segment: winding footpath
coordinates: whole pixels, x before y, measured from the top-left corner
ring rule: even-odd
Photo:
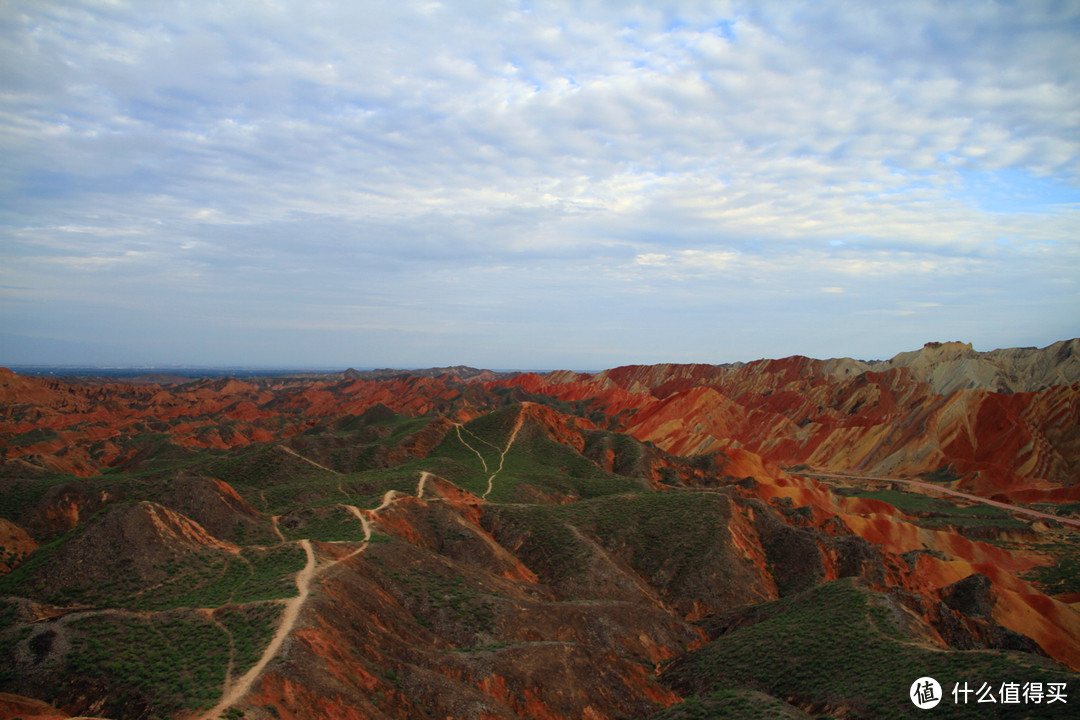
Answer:
[[[373,512],[378,513],[388,507],[400,497],[405,495],[395,490],[389,490],[384,495],[382,502]]]
[[[417,492],[417,498],[422,500],[425,488],[428,480],[432,475],[426,471],[421,471],[418,483]]]
[[[385,493],[381,506],[367,513],[354,505],[341,505],[361,522],[364,538],[361,546],[351,553],[323,566],[318,566],[310,539],[298,540],[307,557],[305,566],[297,573],[296,580],[298,595],[284,601],[284,609],[275,634],[264,650],[258,662],[235,682],[231,681],[231,664],[226,674],[225,689],[219,702],[211,709],[201,716],[199,720],[216,720],[231,706],[250,693],[255,682],[266,667],[277,655],[285,639],[295,629],[302,607],[310,595],[312,582],[326,570],[357,555],[366,549],[371,539],[372,531],[368,514],[375,514],[386,508],[404,494],[392,490]],[[422,496],[431,473],[421,472],[418,484],[418,497]]]
[[[506,454],[514,442],[523,423],[524,415],[519,413],[514,427],[505,447],[501,452],[499,458],[499,468],[488,478],[488,485],[487,489],[482,496],[482,499],[486,499],[493,489],[493,482],[496,476],[502,471]]]
[[[285,639],[293,629],[299,616],[300,611],[310,592],[310,584],[316,573],[315,555],[309,540],[304,539],[299,541],[307,556],[305,567],[297,574],[296,580],[298,595],[285,601],[283,614],[277,630],[257,663],[226,690],[218,704],[202,716],[202,720],[212,720],[221,716],[226,709],[250,692],[253,683],[277,653]]]
[[[997,501],[934,484],[922,481],[885,477],[840,474],[820,472],[803,472],[798,474],[808,477],[853,480],[864,480],[904,484],[950,495],[963,498],[1016,513],[1054,521],[1080,529],[1080,520],[1063,517]]]
[[[363,530],[365,543],[369,542],[371,538],[371,527],[369,521],[359,508],[353,505],[343,505],[343,507],[355,516],[361,523]]]
[[[286,453],[292,456],[308,463],[317,468],[334,474],[339,476],[340,473],[298,453],[294,450],[284,445],[278,445],[279,448]]]
[[[484,472],[488,472],[488,469],[486,461],[480,452],[466,441],[463,439],[461,432],[462,425],[459,423],[455,423],[455,428],[459,441],[470,450],[477,455],[482,465]]]
[[[513,429],[505,447],[500,451],[498,468],[489,476],[486,490],[481,497],[485,500],[492,491],[495,477],[502,471],[506,455],[516,438],[524,420],[524,415],[519,413]],[[486,461],[482,454],[465,440],[461,431],[463,426],[459,423],[455,423],[455,428],[459,441],[476,455],[480,461],[484,472],[489,472],[490,470]],[[473,435],[478,440],[498,451],[498,447],[483,439]],[[422,494],[422,486],[428,473],[422,473],[421,480],[421,496]]]
[[[281,516],[275,515],[271,516],[272,528],[275,534],[281,542],[285,542],[286,539],[282,533],[279,526],[279,520]]]

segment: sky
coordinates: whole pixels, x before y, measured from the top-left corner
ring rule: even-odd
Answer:
[[[463,364],[492,368],[592,370],[632,363],[741,361],[784,356],[887,358],[930,341],[962,340],[977,349],[1045,345],[1080,335],[1080,1],[798,2],[251,1],[6,0],[0,3],[0,365],[39,363],[403,367]]]

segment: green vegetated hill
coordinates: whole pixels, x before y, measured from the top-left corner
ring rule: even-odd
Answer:
[[[320,574],[298,616],[306,634],[269,659],[264,690],[237,703],[231,717],[298,718],[319,702],[319,718],[345,717],[344,706],[369,717],[650,717],[655,720],[768,717],[889,718],[913,715],[907,688],[916,677],[932,675],[950,690],[953,683],[1062,682],[1080,692],[1076,676],[1040,655],[989,649],[958,651],[930,643],[930,624],[878,589],[887,571],[880,551],[856,536],[828,534],[797,513],[770,506],[741,487],[715,477],[709,490],[678,486],[702,474],[702,459],[665,458],[654,448],[541,405],[512,403],[463,423],[435,414],[411,418],[380,406],[318,424],[288,440],[228,450],[183,450],[159,437],[129,466],[89,479],[49,474],[4,477],[1,517],[28,529],[41,546],[0,583],[0,690],[122,720],[181,717],[212,707],[230,685],[263,656],[308,559],[303,543],[309,543]],[[934,518],[957,513],[942,501],[876,496],[936,524]],[[1071,717],[1072,705],[995,707],[996,717]],[[948,699],[934,711],[941,717],[979,717],[985,706],[954,706]],[[825,581],[826,560],[849,577]],[[653,462],[664,462],[663,484],[655,479]]]
[[[522,405],[512,405],[453,428],[432,452],[429,458],[446,458],[458,464],[464,472],[456,473],[460,485],[467,490],[496,502],[550,502],[557,499],[573,500],[642,489],[641,479],[605,470],[573,448],[556,440],[537,418],[529,414]],[[629,438],[631,444],[639,444]]]
[[[918,678],[931,675],[941,683],[946,698],[933,711],[933,717],[1072,718],[1076,710],[1067,703],[1000,703],[1001,691],[1005,684],[1016,684],[1018,695],[1026,683],[1076,685],[1077,676],[1030,654],[980,651],[941,651],[905,628],[907,617],[896,601],[887,594],[871,591],[854,578],[828,582],[793,596],[747,608],[713,619],[711,630],[716,636],[709,644],[671,663],[662,674],[665,683],[694,700],[685,707],[669,709],[654,716],[654,720],[772,716],[748,709],[745,691],[755,691],[823,713],[870,718],[908,718],[918,711],[907,698],[910,685]],[[977,692],[986,685],[1000,702],[978,702],[978,694],[956,696],[968,702],[956,703],[952,693],[957,685]]]

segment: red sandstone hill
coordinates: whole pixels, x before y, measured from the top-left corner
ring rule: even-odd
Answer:
[[[687,671],[748,627],[758,633],[793,603],[813,604],[818,588],[835,588],[877,610],[871,635],[887,656],[913,657],[922,670],[960,650],[978,649],[1017,677],[1076,679],[1061,668],[1080,670],[1076,506],[1080,484],[1080,406],[1076,340],[1042,349],[978,353],[959,343],[934,344],[885,362],[791,358],[732,366],[680,365],[627,366],[592,375],[423,376],[202,380],[172,385],[67,383],[0,372],[0,540],[4,547],[0,599],[0,687],[8,706],[43,716],[90,714],[121,719],[223,717],[229,705],[249,718],[555,718],[676,717],[679,702],[721,680],[787,712],[871,718],[867,697],[793,691],[780,676],[739,685],[735,676]]]
[[[543,378],[525,375],[504,382],[565,400],[589,400],[592,406],[618,419],[614,427],[680,455],[746,449],[782,465],[885,476],[920,475],[947,468],[960,487],[990,496],[1043,498],[1050,502],[1076,502],[1080,495],[1080,342],[1075,340],[1036,350],[998,351],[981,355],[958,343],[934,344],[884,363],[800,358],[760,361],[739,366],[676,365],[628,366],[590,376],[556,373]],[[1002,393],[987,388],[1001,386],[1043,389]],[[965,388],[941,394],[935,389],[961,385]]]

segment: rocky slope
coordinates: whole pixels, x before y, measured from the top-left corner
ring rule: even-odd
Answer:
[[[958,390],[978,389],[1001,393],[1032,392],[1056,385],[1070,385],[1080,380],[1080,338],[1055,343],[1045,348],[1017,348],[1001,349],[983,353],[974,351],[970,343],[949,342],[945,343],[929,343],[920,350],[902,353],[883,363],[871,363],[867,369],[881,371],[893,368],[904,368],[917,379],[930,385],[935,393],[945,395]]]

